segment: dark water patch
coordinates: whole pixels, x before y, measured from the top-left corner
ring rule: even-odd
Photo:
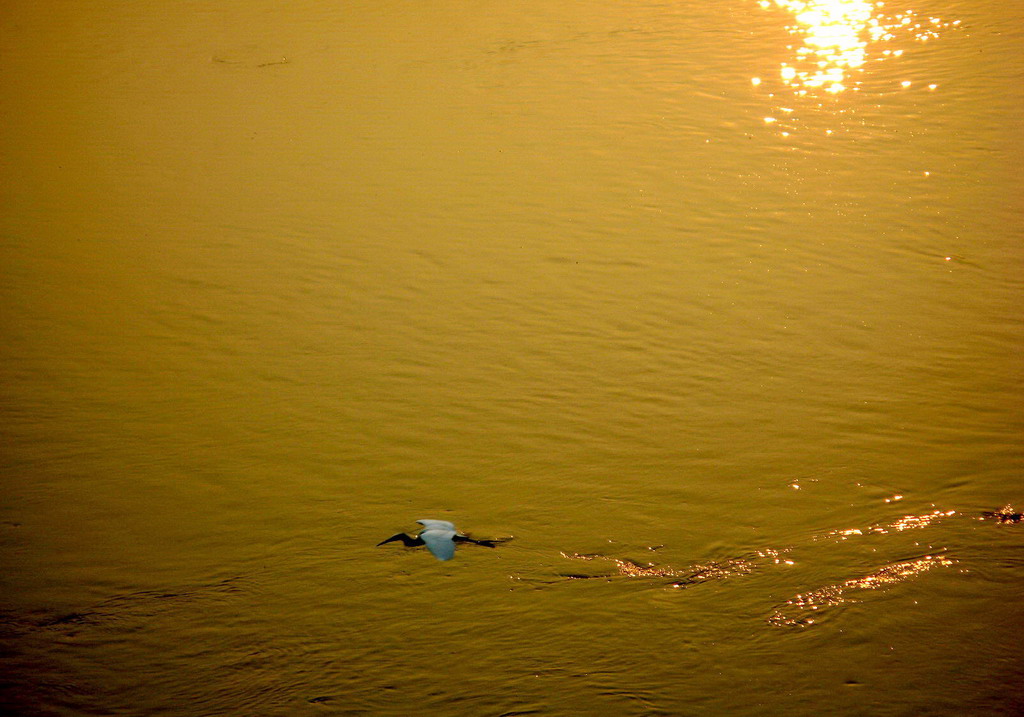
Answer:
[[[0,684],[0,713],[11,715],[103,714],[111,714],[107,711],[95,709],[83,711],[80,705],[92,692],[78,683],[50,678],[35,672],[31,684],[12,680],[6,680]]]
[[[29,619],[14,617],[13,624],[29,625],[36,628],[67,629],[89,625],[148,617],[198,601],[222,598],[244,592],[248,586],[248,580],[243,576],[236,576],[212,583],[183,586],[165,590],[147,590],[113,596],[93,605],[75,610],[50,614],[39,618]]]

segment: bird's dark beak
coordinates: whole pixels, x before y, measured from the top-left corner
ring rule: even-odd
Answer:
[[[400,533],[393,536],[384,540],[377,544],[379,546],[395,541],[401,540],[404,538],[404,534]]]

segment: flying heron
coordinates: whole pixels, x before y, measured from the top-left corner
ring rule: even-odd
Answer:
[[[427,549],[439,560],[443,561],[450,560],[454,555],[457,543],[470,543],[487,547],[494,548],[497,542],[504,542],[500,539],[478,540],[469,537],[458,532],[454,524],[448,521],[423,519],[415,521],[424,527],[417,536],[413,537],[405,533],[399,533],[381,542],[378,546],[395,541],[400,541],[407,547],[426,545]]]

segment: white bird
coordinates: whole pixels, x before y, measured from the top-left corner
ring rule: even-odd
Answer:
[[[439,560],[443,561],[450,560],[454,555],[457,543],[471,543],[487,547],[494,548],[496,542],[503,542],[499,539],[485,540],[476,540],[458,532],[454,524],[448,521],[423,519],[415,521],[423,526],[423,530],[414,538],[405,533],[399,533],[381,542],[378,546],[395,541],[400,541],[407,547],[426,545],[427,549]]]

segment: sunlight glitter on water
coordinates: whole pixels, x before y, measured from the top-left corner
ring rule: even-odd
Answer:
[[[865,576],[822,587],[812,591],[796,595],[777,608],[768,619],[769,623],[776,626],[805,627],[815,624],[819,619],[812,616],[825,609],[839,606],[853,601],[850,592],[885,589],[919,575],[936,567],[947,567],[955,564],[953,559],[939,555],[926,555],[918,558],[887,565]]]
[[[562,557],[570,560],[591,561],[598,560],[612,563],[615,567],[617,576],[637,578],[683,578],[670,586],[676,588],[700,582],[747,574],[753,571],[759,558],[774,558],[774,563],[779,563],[779,551],[769,549],[765,551],[757,551],[750,556],[733,558],[726,560],[692,565],[682,570],[676,569],[669,566],[658,566],[653,563],[641,564],[633,561],[595,554],[561,553]],[[601,574],[585,577],[603,577]]]
[[[792,13],[797,23],[789,28],[791,33],[802,35],[804,44],[796,50],[797,61],[802,67],[783,63],[779,75],[786,84],[798,90],[805,88],[821,88],[832,94],[844,91],[848,71],[862,67],[866,60],[868,42],[891,37],[882,27],[878,18],[873,16],[874,8],[871,3],[859,1],[808,2],[799,0],[776,0],[775,4]],[[767,7],[770,3],[764,0],[760,6]]]
[[[825,538],[837,538],[843,541],[854,536],[862,536],[868,534],[888,534],[894,531],[901,532],[906,530],[926,528],[934,522],[956,515],[956,510],[935,510],[921,515],[906,515],[890,523],[862,528],[855,528],[832,530],[821,536],[816,536],[814,540]]]
[[[878,47],[883,43],[898,41],[926,42],[939,37],[941,31],[958,27],[962,21],[947,21],[937,17],[922,17],[912,10],[887,15],[883,2],[872,3],[861,0],[759,0],[759,6],[766,10],[776,7],[785,11],[793,17],[786,30],[801,40],[799,44],[789,45],[793,57],[780,64],[777,77],[780,82],[798,98],[822,98],[838,95],[848,90],[857,91],[862,90],[863,76],[869,63],[903,56],[906,48]],[[761,87],[766,81],[760,77],[753,77],[750,81],[754,87]],[[900,80],[899,88],[906,89],[911,86],[910,80]],[[766,123],[775,123],[775,118],[766,118]],[[927,87],[933,91],[937,85],[932,84]]]

